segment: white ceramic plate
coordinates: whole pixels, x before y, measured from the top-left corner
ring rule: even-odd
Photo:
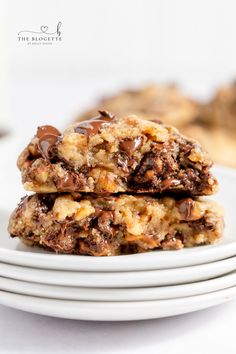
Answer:
[[[138,288],[96,288],[74,287],[69,287],[26,282],[12,279],[0,277],[0,290],[26,295],[50,298],[55,299],[93,301],[145,301],[167,299],[171,299],[183,297],[192,296],[208,293],[225,289],[231,287],[236,286],[236,272],[234,272],[223,276],[205,281],[188,284],[169,286]]]
[[[165,317],[177,315],[195,311],[213,306],[230,300],[236,297],[236,286],[223,290],[202,295],[168,300],[145,301],[125,302],[103,302],[75,301],[50,299],[16,294],[8,292],[0,291],[0,304],[22,310],[39,314],[63,318],[83,320],[108,321],[121,321],[149,319]]]
[[[21,244],[18,239],[10,239],[6,231],[9,212],[4,203],[0,201],[0,261],[8,263],[32,267],[41,268],[65,270],[92,271],[124,271],[145,270],[171,268],[187,266],[205,263],[215,261],[236,255],[236,224],[235,219],[236,181],[236,170],[219,166],[214,168],[214,172],[219,181],[220,187],[219,193],[213,198],[221,203],[225,209],[225,218],[226,222],[225,235],[221,242],[215,245],[197,247],[175,251],[157,251],[141,254],[111,257],[94,257],[66,255],[58,255],[50,253],[38,248],[30,248]]]
[[[0,276],[14,279],[40,283],[67,286],[96,287],[112,288],[157,286],[166,285],[172,285],[186,283],[190,283],[204,280],[223,275],[236,270],[236,256],[220,261],[201,265],[172,269],[128,272],[86,272],[66,271],[42,270],[33,268],[11,265],[3,263],[0,263]]]

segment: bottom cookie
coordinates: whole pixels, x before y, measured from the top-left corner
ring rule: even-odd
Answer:
[[[18,237],[29,246],[38,245],[58,253],[79,254],[98,256],[108,256],[141,252],[156,249],[179,249],[199,245],[215,243],[223,234],[223,210],[215,202],[203,199],[193,199],[189,198],[179,199],[174,199],[170,197],[156,198],[143,195],[139,196],[130,195],[106,196],[100,197],[92,195],[88,196],[75,193],[76,194],[37,194],[22,198],[21,202],[10,217],[8,231],[12,237]]]

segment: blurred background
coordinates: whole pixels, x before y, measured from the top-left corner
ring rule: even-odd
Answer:
[[[5,82],[1,84],[1,91],[7,91],[10,104],[8,108],[2,108],[1,117],[8,125],[15,129],[27,126],[33,130],[36,125],[52,122],[59,125],[66,125],[79,111],[89,107],[95,99],[124,88],[152,82],[176,82],[187,94],[206,101],[217,87],[236,78],[236,47],[233,42],[236,29],[235,15],[236,3],[232,0],[198,0],[128,0],[124,1],[112,0],[43,0],[39,1],[25,0],[1,0],[1,76],[5,75]],[[31,45],[18,41],[18,32],[25,30],[36,31],[43,25],[54,31],[58,21],[62,21],[61,30],[62,41],[47,45]]]

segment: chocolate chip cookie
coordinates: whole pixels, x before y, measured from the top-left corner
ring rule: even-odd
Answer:
[[[23,198],[21,202],[11,216],[8,229],[11,236],[19,238],[28,245],[37,245],[59,253],[80,254],[98,256],[108,256],[141,252],[157,249],[162,249],[166,250],[214,243],[221,237],[223,229],[223,215],[222,210],[215,202],[202,199],[194,199],[190,198],[176,199],[170,197],[156,198],[145,195],[113,195],[107,196],[83,195],[78,193],[64,194],[37,194]]]
[[[92,192],[100,194],[124,192],[135,193],[165,193],[182,194],[194,196],[213,194],[217,188],[217,182],[210,172],[212,162],[196,141],[187,138],[182,135],[173,127],[152,122],[132,116],[117,118],[112,114],[105,111],[100,111],[98,116],[93,119],[77,123],[69,127],[62,135],[56,128],[49,126],[39,127],[36,135],[21,154],[18,160],[18,166],[22,174],[22,178],[25,189],[39,193],[66,192]]]

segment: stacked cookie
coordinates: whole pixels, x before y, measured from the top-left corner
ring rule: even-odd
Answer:
[[[210,171],[212,163],[208,156],[197,142],[181,135],[175,128],[130,116],[118,119],[106,111],[100,111],[98,117],[72,125],[62,134],[52,126],[39,127],[36,135],[19,157],[18,164],[25,189],[36,193],[23,199],[10,218],[9,231],[12,237],[18,236],[28,245],[39,245],[60,253],[83,254],[98,256],[106,256],[140,252],[155,249],[178,249],[198,245],[214,243],[221,237],[223,228],[222,210],[217,204],[200,196],[213,194],[217,189],[217,182]]]

